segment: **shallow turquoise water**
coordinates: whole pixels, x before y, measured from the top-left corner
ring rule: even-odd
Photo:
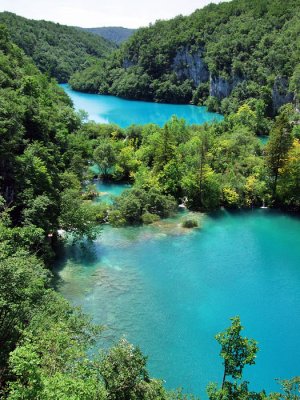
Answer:
[[[246,329],[245,334],[258,340],[260,349],[255,366],[246,368],[245,378],[252,382],[251,387],[258,390],[264,388],[268,391],[279,389],[274,378],[288,378],[299,374],[300,368],[300,222],[298,218],[268,210],[257,210],[250,212],[230,213],[223,211],[216,214],[201,217],[202,229],[190,231],[180,227],[180,217],[160,223],[154,226],[116,229],[107,226],[91,250],[83,255],[78,248],[67,248],[58,270],[62,280],[60,291],[75,304],[82,305],[84,310],[92,315],[96,321],[108,327],[101,344],[108,345],[123,334],[132,342],[139,345],[149,357],[149,367],[152,374],[165,380],[168,388],[183,386],[185,391],[204,396],[205,386],[210,381],[220,382],[222,378],[222,368],[218,345],[214,339],[214,335],[228,326],[230,316],[240,315]]]
[[[266,145],[267,144],[269,140],[269,136],[258,136],[259,139],[263,145]]]
[[[131,185],[126,183],[106,182],[105,182],[101,180],[96,180],[92,182],[96,185],[96,189],[101,195],[95,201],[100,202],[104,201],[108,203],[112,202],[113,197],[119,196],[126,190],[131,188]]]
[[[89,115],[89,119],[102,123],[114,123],[123,128],[127,127],[132,124],[136,124],[141,125],[149,123],[154,123],[162,126],[174,115],[185,119],[188,124],[201,124],[215,120],[218,121],[224,119],[221,115],[208,112],[205,107],[199,107],[188,105],[161,104],[149,102],[126,100],[113,96],[90,94],[74,91],[66,84],[60,84],[71,98],[74,104],[76,110],[81,109],[87,111]]]

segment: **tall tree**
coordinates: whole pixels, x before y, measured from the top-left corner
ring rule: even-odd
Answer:
[[[269,141],[266,147],[266,158],[267,164],[270,174],[272,191],[273,195],[273,199],[276,200],[278,178],[279,176],[280,170],[285,164],[287,160],[288,153],[293,143],[292,126],[290,120],[290,107],[285,107],[276,119],[275,126],[271,132]]]

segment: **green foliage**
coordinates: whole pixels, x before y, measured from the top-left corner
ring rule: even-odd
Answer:
[[[239,316],[231,319],[232,323],[231,327],[230,327],[223,332],[216,335],[216,339],[221,346],[220,356],[224,359],[224,372],[223,385],[227,377],[230,377],[234,379],[241,379],[244,366],[248,364],[251,365],[255,363],[256,354],[258,350],[257,344],[254,340],[245,338],[240,335],[243,328],[241,325]]]
[[[191,229],[193,228],[197,228],[199,226],[197,221],[194,219],[187,219],[183,221],[182,226],[185,228]]]
[[[111,169],[114,165],[116,160],[116,157],[114,149],[112,145],[109,141],[103,141],[94,151],[93,157],[95,162],[98,166],[104,177],[107,177],[111,171]]]
[[[85,31],[98,35],[105,38],[106,39],[119,45],[126,40],[134,33],[135,29],[132,29],[120,27],[101,27],[97,28],[84,28]]]
[[[141,188],[133,188],[122,193],[122,195],[116,199],[114,207],[118,214],[113,214],[113,220],[110,213],[109,220],[112,224],[117,216],[122,220],[129,224],[137,224],[143,222],[143,221],[147,223],[153,222],[158,219],[166,217],[172,214],[176,208],[176,204],[175,200],[172,196],[163,194],[160,190],[153,187],[148,190]]]
[[[23,329],[30,320],[41,303],[45,290],[45,285],[47,282],[47,275],[40,262],[36,257],[30,256],[23,251],[23,254],[18,254],[0,260],[0,281],[1,285],[0,298],[0,334],[1,348],[0,352],[1,368],[1,374],[5,373],[9,353],[13,350],[16,343],[20,337]]]
[[[78,70],[86,67],[99,57],[101,57],[105,55],[115,48],[114,44],[100,37],[90,34],[82,30],[58,24],[52,22],[29,20],[8,12],[2,12],[0,15],[0,23],[6,25],[10,36],[13,42],[23,49],[26,55],[30,56],[41,71],[47,73],[51,76],[56,78],[60,82],[66,82],[73,73]]]
[[[271,116],[282,104],[299,98],[299,55],[300,47],[299,0],[288,0],[283,3],[279,0],[257,1],[234,0],[217,4],[211,4],[186,17],[180,16],[168,21],[158,21],[146,28],[139,29],[116,51],[103,62],[91,65],[88,69],[73,76],[70,82],[73,88],[95,92],[115,94],[126,98],[145,99],[163,102],[206,104],[210,110],[220,110],[225,113],[235,112],[244,102],[254,98],[263,101],[266,115]]]
[[[300,377],[298,376],[288,380],[279,380],[279,382],[284,393],[282,396],[282,394],[278,395],[278,399],[289,400],[299,400],[300,396]]]
[[[141,219],[142,217],[142,222],[145,224],[150,224],[155,222],[159,220],[160,219],[158,215],[157,214],[153,214],[149,212],[145,212],[142,216]]]
[[[82,198],[81,193],[73,189],[65,189],[61,196],[61,208],[59,221],[60,225],[60,228],[71,234],[72,239],[81,239],[86,237],[90,240],[95,239],[96,236],[100,229],[98,221],[98,211],[96,207],[88,201],[82,202]]]
[[[289,151],[291,148],[293,143],[292,128],[290,118],[289,119],[292,109],[288,108],[284,108],[276,119],[274,127],[270,134],[270,138],[268,143],[266,147],[266,159],[269,169],[271,177],[271,184],[274,198],[276,201],[278,178],[281,170],[286,164]]]
[[[50,261],[58,229],[64,229],[74,239],[94,239],[99,230],[99,224],[107,221],[116,226],[141,223],[151,223],[172,214],[182,198],[189,208],[210,210],[223,205],[230,207],[254,207],[264,201],[300,210],[300,171],[299,116],[291,106],[283,107],[274,124],[267,118],[270,92],[269,80],[264,80],[264,71],[257,70],[262,84],[239,85],[233,93],[233,105],[223,100],[221,105],[231,113],[222,123],[189,127],[175,116],[162,128],[151,124],[143,127],[133,126],[125,130],[113,125],[98,125],[92,122],[84,123],[85,115],[74,113],[69,100],[58,86],[39,73],[22,51],[9,41],[7,28],[0,26],[0,325],[0,395],[11,400],[24,399],[148,400],[187,399],[181,392],[167,393],[159,380],[151,379],[146,368],[146,358],[139,349],[123,341],[104,353],[100,360],[91,360],[87,353],[101,331],[78,309],[72,307],[50,287],[50,275],[44,267],[42,260]],[[181,30],[188,18],[178,17],[171,22],[161,21],[151,27],[140,30],[118,53],[121,58],[151,31],[153,38],[140,54],[141,58],[124,70],[116,60],[110,73],[105,76],[100,91],[114,87],[133,96],[149,87],[149,94],[158,100],[173,101],[189,101],[192,85],[189,79],[180,80],[167,67],[174,54],[168,50],[175,35],[188,44],[190,31]],[[248,391],[248,382],[240,382],[244,366],[254,364],[257,346],[255,341],[242,337],[240,319],[232,319],[232,326],[217,336],[224,362],[224,376],[222,388],[210,384],[208,391],[211,400],[238,399],[267,399],[266,394]],[[198,46],[209,27],[214,26],[211,35],[223,28],[227,20],[233,20],[227,31],[238,39],[231,29],[237,28],[244,40],[235,42],[237,48],[255,43],[248,21],[243,21],[241,28],[232,16],[233,10],[229,4],[213,5],[195,13],[196,19],[203,14],[208,20],[202,20],[201,28],[193,43]],[[90,178],[89,167],[96,162],[102,175],[133,181],[133,187],[114,200],[114,205],[94,204],[86,199],[94,195],[92,186],[85,193],[81,182]],[[236,16],[244,15],[249,6],[257,18],[269,13],[272,23],[294,36],[298,25],[290,26],[290,0],[281,8],[268,3],[263,7],[243,5]],[[245,67],[235,58],[231,69],[224,61],[229,56],[215,41],[219,56],[207,47],[206,60],[209,66],[225,75]],[[269,399],[298,399],[299,378],[282,382],[284,394],[271,394]],[[279,71],[285,71],[286,77],[293,70],[292,88],[297,92],[297,68],[293,69],[295,56],[293,52],[287,61],[274,54]],[[271,36],[263,41],[270,42],[270,49],[286,47],[285,35],[280,39]],[[263,149],[254,134],[271,131],[269,144]],[[206,84],[198,86],[195,101],[207,96]],[[105,59],[101,64],[107,68],[114,61]],[[161,52],[160,39],[169,41]],[[215,20],[215,9],[225,11]],[[27,31],[24,27],[24,38],[28,44]],[[220,102],[209,96],[207,102]],[[236,0],[231,3],[236,7],[242,0]],[[137,73],[141,79],[138,83],[134,80]],[[6,18],[19,19],[9,13]],[[30,40],[35,41],[34,28]],[[20,27],[26,26],[21,18]]]
[[[74,113],[68,98],[55,82],[49,81],[38,71],[17,47],[9,42],[6,28],[1,28],[0,70],[3,78],[0,82],[0,156],[1,160],[0,171],[0,194],[3,200],[2,219],[5,217],[6,222],[1,224],[0,233],[2,240],[1,247],[5,255],[13,254],[13,249],[25,248],[29,251],[34,251],[50,261],[50,246],[55,239],[57,230],[62,228],[81,236],[92,237],[96,221],[95,209],[83,201],[80,191],[81,187],[80,181],[86,173],[88,160],[92,153],[92,148],[85,135],[76,133],[81,124],[80,116]]]
[[[100,369],[104,382],[106,390],[108,391],[110,400],[154,400],[156,399],[167,400],[166,393],[162,386],[162,382],[155,380],[151,380],[146,369],[146,358],[137,347],[135,347],[127,342],[126,340],[122,339],[119,344],[111,348],[103,357],[100,365]]]
[[[89,320],[78,310],[73,308],[59,295],[48,289],[29,323],[23,332],[22,339],[16,349],[10,355],[10,368],[17,378],[10,383],[8,399],[30,399],[34,398],[53,399],[57,398],[88,399],[106,399],[105,391],[95,366],[85,357],[85,351],[94,341],[100,330],[92,325]]]
[[[242,379],[243,370],[246,365],[251,365],[255,364],[255,360],[258,349],[256,341],[241,336],[242,328],[239,317],[235,317],[231,319],[232,323],[231,326],[224,331],[216,335],[216,339],[221,346],[221,350],[220,354],[223,359],[224,371],[222,386],[219,390],[217,385],[212,383],[208,385],[207,390],[208,396],[210,400],[229,400],[233,399],[240,400],[262,400],[266,397],[264,393],[256,393],[248,391],[248,382],[243,382],[239,383],[236,381]]]
[[[225,382],[223,389],[218,389],[216,384],[209,384],[207,388],[207,392],[208,394],[209,400],[265,400],[270,399],[266,396],[264,392],[259,393],[255,392],[249,391],[247,382],[240,383],[242,384]]]

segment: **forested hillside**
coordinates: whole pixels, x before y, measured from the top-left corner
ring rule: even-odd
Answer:
[[[159,21],[147,28],[141,28],[116,52],[106,60],[90,67],[81,73],[73,75],[70,82],[74,89],[93,92],[108,93],[127,98],[142,99],[164,102],[206,104],[211,109],[226,113],[235,112],[245,99],[258,98],[263,100],[267,115],[273,115],[280,106],[295,99],[299,95],[300,27],[300,0],[258,0],[252,1],[234,0],[226,3],[213,4],[196,11],[188,17],[179,16],[169,21]]]
[[[53,260],[53,250],[59,228],[71,233],[73,239],[93,238],[99,228],[98,207],[85,200],[81,192],[82,173],[86,169],[89,150],[83,136],[78,130],[81,125],[80,117],[74,113],[68,98],[55,82],[49,82],[23,53],[19,48],[8,40],[8,33],[5,27],[0,25],[0,192],[0,399],[55,400],[59,399],[90,400],[103,400],[129,398],[136,392],[143,398],[155,398],[168,399],[167,394],[159,380],[150,380],[146,368],[146,359],[137,348],[123,341],[94,361],[88,359],[86,351],[100,334],[101,328],[94,325],[79,309],[71,307],[66,300],[52,289],[51,276],[45,265],[50,266]],[[152,393],[153,397],[148,397],[148,393]]]
[[[39,21],[27,19],[8,12],[4,12],[0,14],[0,23],[5,24],[9,32],[12,41],[22,48],[27,55],[30,56],[36,65],[41,71],[46,73],[55,78],[60,82],[66,82],[73,73],[90,65],[93,60],[101,58],[108,53],[114,48],[114,44],[102,38],[74,28],[46,21]]]
[[[82,28],[86,31],[100,36],[106,39],[119,45],[128,39],[137,30],[121,27],[100,27],[98,28]]]
[[[284,106],[273,125],[261,112],[263,105],[259,99],[246,104],[220,124],[198,127],[186,127],[184,122],[174,118],[162,128],[152,125],[141,127],[133,126],[125,130],[112,125],[98,125],[92,122],[86,123],[84,113],[75,114],[69,99],[54,81],[42,74],[20,48],[9,40],[9,30],[1,24],[0,29],[0,342],[0,398],[12,400],[70,400],[181,400],[189,398],[178,392],[169,394],[160,380],[150,378],[146,366],[146,358],[139,349],[122,340],[113,347],[92,358],[88,352],[101,332],[79,309],[71,307],[54,289],[49,268],[52,262],[59,231],[71,234],[70,241],[94,239],[100,228],[100,224],[109,217],[112,224],[149,223],[172,212],[181,196],[188,195],[191,209],[211,209],[224,205],[228,207],[252,207],[266,200],[270,204],[280,205],[299,210],[300,205],[299,184],[299,115],[291,105]],[[253,393],[242,379],[242,369],[247,364],[253,364],[257,350],[256,342],[239,336],[242,328],[238,318],[233,318],[231,327],[217,336],[224,362],[224,376],[222,388],[212,384],[207,389],[210,400],[219,400],[225,398],[271,400],[288,398],[299,386],[299,378],[284,383],[285,395]],[[103,176],[108,175],[116,180],[129,179],[134,185],[132,191],[127,192],[110,206],[90,202],[89,188],[83,188],[81,184],[92,177],[88,173],[91,162],[98,164]],[[254,134],[264,129],[271,130],[270,142],[264,151]]]

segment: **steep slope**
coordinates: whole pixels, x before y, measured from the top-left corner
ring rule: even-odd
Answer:
[[[293,100],[293,93],[290,93],[289,85],[300,59],[300,0],[288,0],[284,2],[277,0],[234,0],[228,3],[212,4],[186,17],[179,16],[169,21],[159,21],[147,28],[140,29],[108,60],[72,77],[71,82],[74,89],[96,91],[130,98],[143,99],[165,102],[185,103],[192,101],[197,104],[206,101],[210,108],[228,112],[235,111],[242,100],[253,97],[264,100],[269,113],[275,112],[282,104]],[[225,100],[230,96],[231,101]],[[97,81],[97,85],[91,85]]]
[[[102,38],[74,28],[46,21],[39,21],[27,19],[8,12],[4,12],[0,14],[0,24],[5,24],[9,32],[12,41],[24,50],[27,55],[31,57],[40,70],[47,73],[51,76],[57,78],[59,82],[66,82],[74,72],[90,65],[93,60],[108,54],[111,50],[115,48],[114,44]]]
[[[137,29],[132,29],[121,27],[99,27],[97,28],[82,28],[86,31],[102,37],[110,41],[119,45],[125,41],[130,37],[133,35],[136,30]]]

